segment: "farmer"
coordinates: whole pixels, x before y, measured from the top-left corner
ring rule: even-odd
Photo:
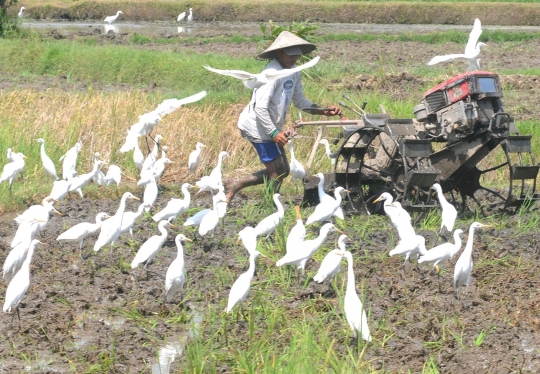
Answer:
[[[298,72],[292,75],[271,81],[254,90],[251,101],[239,116],[238,126],[242,136],[252,143],[259,156],[264,168],[240,179],[232,179],[225,181],[227,203],[230,203],[236,192],[246,187],[265,183],[265,179],[272,184],[272,189],[277,193],[283,179],[289,175],[289,164],[283,146],[288,142],[288,138],[283,129],[284,122],[291,102],[298,108],[317,108],[318,106],[307,99],[304,94],[301,81],[301,74]],[[301,56],[311,52],[316,49],[315,45],[306,41],[287,31],[282,31],[270,47],[257,56],[258,59],[266,59],[271,60],[265,68],[279,70],[292,68]],[[331,106],[325,110],[313,109],[310,113],[330,116],[341,115],[341,110],[336,106]]]

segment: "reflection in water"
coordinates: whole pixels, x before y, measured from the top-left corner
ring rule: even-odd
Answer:
[[[198,334],[200,326],[202,322],[202,316],[197,307],[189,303],[189,307],[192,312],[192,317],[191,322],[186,331],[174,335],[167,338],[167,343],[163,346],[159,348],[157,362],[151,365],[152,374],[169,374],[171,365],[174,360],[183,353],[183,351],[188,339],[193,339]]]
[[[183,27],[178,27],[178,32],[179,34],[185,32],[185,28]]]
[[[108,25],[104,25],[104,34],[108,34],[110,32],[108,31],[113,31],[115,33],[119,33],[119,30],[117,25],[109,24]]]

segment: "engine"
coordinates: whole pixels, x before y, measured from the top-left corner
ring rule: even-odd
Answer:
[[[507,133],[508,127],[498,129],[492,126],[499,114],[505,113],[501,99],[503,95],[498,75],[490,72],[482,71],[474,71],[459,75],[436,86],[424,93],[422,103],[413,109],[417,120],[423,123],[425,138],[431,139],[435,141],[445,141],[450,144],[460,140],[475,132],[485,129],[495,132],[499,130]]]

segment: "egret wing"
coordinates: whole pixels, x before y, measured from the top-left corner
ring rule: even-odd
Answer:
[[[268,79],[277,79],[285,77],[296,73],[304,69],[309,68],[317,64],[320,59],[320,56],[318,56],[304,64],[295,67],[290,69],[276,70],[267,72],[266,75]]]
[[[475,54],[476,46],[477,43],[482,32],[480,19],[476,18],[474,22],[473,28],[469,35],[468,43],[467,44],[465,50],[465,55],[469,56]]]
[[[244,80],[248,79],[252,79],[256,78],[256,75],[245,71],[239,70],[224,70],[212,68],[209,66],[202,66],[208,70],[221,75],[230,76],[235,78]]]
[[[433,65],[441,62],[453,60],[457,58],[466,58],[468,57],[464,54],[450,54],[448,55],[436,56],[431,59],[428,63],[427,65]]]

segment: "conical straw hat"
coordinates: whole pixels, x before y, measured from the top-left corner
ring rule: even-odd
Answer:
[[[301,50],[303,54],[309,53],[316,49],[316,46],[299,37],[288,31],[282,31],[269,48],[268,48],[257,56],[257,58],[262,60],[267,59],[271,59],[275,58],[275,51],[289,47],[298,46]]]

